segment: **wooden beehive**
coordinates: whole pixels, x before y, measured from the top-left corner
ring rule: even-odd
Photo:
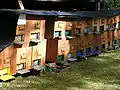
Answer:
[[[27,69],[27,70],[31,69],[31,47],[27,47],[23,48],[17,48],[17,53],[16,57],[17,55],[16,61],[17,59],[16,63],[17,65],[16,66],[16,70],[18,70]]]
[[[45,26],[45,22],[47,22],[43,19],[45,18],[39,17],[33,16],[35,17],[31,16],[28,16],[29,25],[31,25],[30,31],[29,42],[30,40],[29,45],[30,48],[31,46],[31,68],[36,65],[40,66],[45,64],[45,61],[46,57],[45,59],[46,55],[46,45],[47,43],[45,38],[44,40],[45,36],[45,28],[46,30]]]
[[[15,61],[15,59],[13,59],[14,56],[13,55],[15,53],[13,52],[13,47],[12,46],[7,47],[6,49],[5,49],[0,53],[0,69],[5,69],[6,68],[6,69],[9,69],[9,72],[6,72],[7,74],[10,74],[10,73],[13,74],[14,72],[12,72],[14,68],[11,68],[12,64],[14,64]],[[13,62],[13,63],[12,62]],[[15,66],[15,65],[14,66]]]
[[[54,30],[54,38],[58,38],[60,39],[56,39],[54,42],[56,43],[54,47],[57,49],[57,53],[54,53],[58,56],[61,55],[65,55],[66,51],[65,53],[65,48],[67,48],[65,43],[66,41],[65,35],[66,23],[65,21],[55,21]],[[57,57],[54,55],[53,54],[54,58],[56,58],[57,61]],[[54,52],[56,52],[55,50]],[[50,56],[49,55],[49,57],[50,57]]]
[[[55,24],[55,31],[58,31],[56,30],[61,30],[61,36],[62,39],[60,40],[58,40],[58,55],[64,55],[64,59],[67,60],[67,59],[68,54],[72,54],[75,58],[76,57],[76,53],[78,48],[77,49],[78,45],[77,47],[78,43],[78,41],[75,37],[74,39],[75,32],[74,29],[76,29],[74,24],[73,23],[75,22],[71,21],[57,21]],[[61,23],[61,28],[61,29],[60,28],[60,27],[56,27],[60,25],[58,24]],[[72,38],[69,38],[70,37]]]
[[[84,36],[85,38],[84,33],[84,20],[81,19],[79,20],[74,21],[74,28],[73,26],[74,31],[74,35],[77,42],[76,41],[77,47],[77,51],[76,49],[77,53],[79,50],[83,50],[84,54],[85,52],[85,40]]]
[[[92,19],[88,20],[87,18],[85,21],[84,19],[84,36],[85,40],[84,38],[85,42],[85,52],[86,54],[86,49],[89,48],[92,50],[93,48],[92,44],[93,42],[92,43],[93,38],[92,27]]]
[[[38,45],[34,46],[32,46],[32,62],[36,61],[37,59],[38,61],[38,65],[44,65],[45,61],[46,51],[46,44],[47,44],[46,40],[42,40],[39,44],[38,42]]]
[[[28,48],[29,44],[29,40],[30,32],[29,34],[30,30],[29,32],[30,26],[28,26],[29,23],[26,19],[26,14],[24,18],[23,18],[22,17],[18,20],[18,26],[17,26],[16,30],[16,34],[14,42],[14,48],[16,52],[15,54],[16,54],[14,58],[16,59],[14,72],[17,73],[18,73],[18,71],[26,69],[25,70],[31,69],[30,68],[29,64],[30,66],[31,57],[31,48],[29,49],[28,50],[29,46]],[[26,22],[24,23],[23,23],[20,22],[21,20],[21,18],[23,19],[22,21]],[[19,21],[20,23],[19,25]]]
[[[118,32],[119,34],[117,27],[119,26],[117,26],[119,21],[119,17],[117,16],[112,17],[114,18],[114,21],[113,21],[115,29],[114,30],[114,39],[118,41]]]
[[[119,25],[120,20],[120,16],[117,16],[117,25],[116,26],[118,39],[120,40],[120,31],[119,27],[120,23]]]
[[[100,27],[102,27],[102,26],[104,22],[102,19],[96,19],[98,20],[93,19],[93,47],[98,46],[100,46],[101,42],[101,38]]]
[[[103,45],[106,49],[106,45],[108,41],[108,34],[106,30],[107,20],[106,18],[103,18],[103,24],[101,24],[105,27],[103,28],[101,28],[101,32],[102,30],[101,35],[101,47],[103,47]]]

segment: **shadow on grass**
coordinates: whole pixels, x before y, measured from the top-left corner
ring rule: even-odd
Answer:
[[[119,50],[115,50],[108,53],[101,54],[100,56],[96,57],[89,57],[88,60],[83,61],[79,62],[74,62],[74,64],[68,69],[61,73],[48,73],[44,74],[44,73],[37,75],[39,74],[31,73],[29,76],[25,77],[21,77],[19,76],[14,80],[8,83],[3,83],[3,86],[4,90],[102,90],[116,90],[120,89],[120,54],[119,56],[120,51]],[[8,88],[10,89],[7,89]]]

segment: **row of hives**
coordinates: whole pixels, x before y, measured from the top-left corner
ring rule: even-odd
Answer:
[[[45,64],[45,61],[54,62],[64,60],[66,60],[70,58],[75,58],[97,54],[100,54],[102,50],[108,48],[112,47],[115,48],[120,46],[120,20],[119,16],[103,18],[92,18],[72,19],[65,19],[61,18],[57,19],[48,18],[46,19],[40,16],[29,16],[27,15],[25,20],[19,20],[18,22],[22,23],[18,25],[16,29],[16,36],[13,44],[1,52],[0,57],[0,75],[1,75],[0,79],[5,80],[9,80],[7,79],[14,78],[10,75],[15,75],[16,73],[23,74],[30,72],[31,69],[37,70],[41,70]]]
[[[71,57],[72,58],[76,58],[86,56],[97,55],[101,53],[102,51],[107,50],[119,48],[120,44],[120,21],[119,23],[120,19],[119,16],[114,16],[116,17],[100,18],[92,18],[94,19],[89,18],[85,18],[80,20],[72,21],[57,21],[55,22],[54,37],[58,39],[58,46],[56,46],[58,49],[58,59],[62,59],[61,58],[66,60]],[[50,60],[54,60],[56,59],[52,59]]]

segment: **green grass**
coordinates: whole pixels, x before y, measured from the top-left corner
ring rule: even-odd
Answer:
[[[39,76],[35,76],[21,77],[20,76],[15,79],[17,80],[13,80],[10,82],[4,82],[2,87],[1,90],[119,90],[120,88],[120,49],[117,50],[108,52],[100,55],[101,56],[95,57],[91,57],[87,60],[86,61],[76,62],[73,64],[72,64],[71,68],[68,69],[61,73],[49,73],[43,74]]]

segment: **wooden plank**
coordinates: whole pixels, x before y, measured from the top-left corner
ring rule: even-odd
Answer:
[[[46,56],[46,61],[55,62],[57,59],[57,54],[58,56],[57,52],[58,54],[57,48],[58,50],[58,41],[57,40],[49,39],[47,41]]]
[[[78,42],[80,41],[80,46],[79,50],[84,50],[85,46],[85,43],[84,38],[85,40],[84,36],[80,36],[80,40]]]
[[[107,44],[107,38],[108,40],[107,34],[108,36],[107,31],[105,31],[106,30],[107,20],[108,19],[104,18],[104,32],[101,34],[101,46],[103,44]]]
[[[10,46],[6,48],[0,53],[0,59],[1,63],[0,61],[0,67],[3,68],[10,67],[10,63],[12,51],[10,48],[12,47]]]
[[[78,46],[78,40],[79,39],[75,38],[71,40],[70,40],[68,44],[70,46],[70,50],[68,50],[67,54],[68,56],[68,53],[72,53],[75,59],[77,55],[75,54],[77,54]]]
[[[38,16],[26,15],[26,19],[29,20],[45,20],[45,18],[43,17]]]
[[[46,55],[47,49],[46,51],[47,40],[45,38],[41,43],[38,43],[38,48],[40,49],[37,49],[37,53],[38,57],[36,58],[40,58],[41,55],[41,61],[40,65],[42,66],[45,65]],[[40,47],[39,45],[40,44]]]
[[[17,52],[16,63],[17,64],[25,63],[26,62],[27,54],[27,48],[17,48]]]
[[[32,46],[32,61],[36,60],[37,59],[41,59],[42,55],[41,56],[43,46],[42,45],[41,43],[37,43],[39,44],[35,46]]]
[[[9,73],[13,75],[14,74],[16,73],[16,50],[12,47],[14,46],[10,46],[8,47],[1,52],[0,55],[0,62],[1,60],[0,65],[0,69],[6,68],[10,68],[10,69]]]
[[[58,55],[60,55],[64,54],[70,50],[70,48],[69,41],[65,39],[61,39],[63,40],[58,40]]]
[[[26,68],[27,70],[31,69],[32,60],[31,59],[31,47],[27,47],[26,50],[27,48],[26,54],[27,58],[26,56]]]
[[[118,30],[118,39],[120,39],[120,30]]]
[[[16,73],[16,61],[17,49],[12,47],[11,49],[12,53],[11,54],[10,67],[10,74],[15,75]]]
[[[37,53],[36,52],[37,47],[35,46],[30,47],[32,48],[32,61],[35,60],[36,60]]]
[[[94,34],[93,37],[93,47],[98,46],[101,44],[101,35],[99,34]],[[93,24],[92,22],[94,28],[94,26],[97,26],[97,30],[99,33],[100,29],[100,26],[103,25],[104,25],[104,19],[103,18],[99,18],[101,19],[97,19],[96,22],[94,18],[93,20]]]
[[[40,65],[44,65],[45,63],[46,49],[46,40],[42,40],[39,44],[38,42],[38,45],[34,46],[32,46],[32,62],[35,60],[40,59]]]
[[[41,21],[40,34],[40,40],[44,40],[45,34],[45,22],[47,21],[43,20]]]
[[[83,34],[84,32],[84,20],[82,20],[80,24],[81,24],[81,31],[82,35],[80,37],[80,41],[81,41],[80,45],[80,49],[78,50],[83,50],[84,55],[85,53],[85,47],[86,49],[85,44],[85,35]]]
[[[50,17],[46,19],[45,28],[45,39],[50,39],[54,37],[54,27],[55,19],[51,17]]]
[[[31,20],[31,24],[32,22],[31,27],[31,28],[30,32],[33,33],[40,33],[40,37],[39,40],[40,38],[44,39],[45,26],[45,20],[41,20],[37,19],[39,20]]]
[[[4,62],[3,64],[4,55],[4,51],[0,52],[0,69],[4,68]]]
[[[71,21],[72,22],[68,21],[67,21],[65,26],[65,30],[72,30],[73,28],[73,22]]]
[[[20,64],[25,63],[26,65],[25,69],[28,69],[26,70],[31,69],[31,47],[26,47],[24,48],[17,48],[17,54],[16,61],[16,65]]]
[[[9,47],[7,47],[4,51],[4,58],[3,59],[4,63],[4,67],[10,67],[11,55],[13,53],[11,49],[12,49],[10,45]]]
[[[93,46],[97,46],[100,45],[100,35],[94,35],[93,38]]]
[[[31,20],[27,20],[26,22],[25,31],[24,38],[24,42],[27,42],[24,44],[23,45],[22,47],[29,47],[30,35],[30,31],[32,28],[32,24]]]
[[[54,27],[54,31],[60,31],[65,30],[66,26],[66,22],[64,21],[55,21]]]
[[[16,29],[16,35],[21,35],[25,33],[25,25],[18,25]]]
[[[118,38],[120,41],[120,30],[118,30]],[[118,15],[117,20],[117,22],[120,22],[120,15]]]

